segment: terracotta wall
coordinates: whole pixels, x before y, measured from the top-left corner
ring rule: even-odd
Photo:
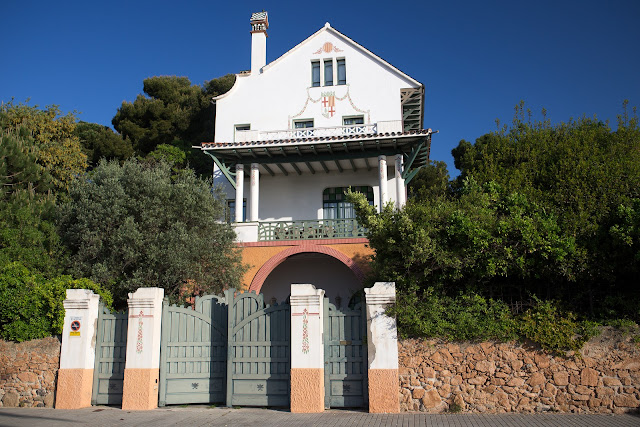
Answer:
[[[254,277],[263,265],[273,257],[279,253],[295,246],[302,246],[317,245],[330,247],[342,253],[352,259],[365,274],[369,271],[369,256],[374,253],[369,246],[365,243],[366,239],[358,239],[358,243],[344,243],[345,239],[337,239],[333,240],[315,241],[267,242],[263,242],[241,245],[243,263],[249,265],[249,269],[245,273],[242,280],[242,286],[241,290],[248,290]]]
[[[47,338],[19,343],[0,341],[0,407],[53,407],[56,379],[59,366],[60,342],[57,338]]]
[[[622,413],[637,411],[640,407],[640,345],[623,336],[608,340],[601,337],[588,343],[583,350],[583,358],[553,356],[533,348],[514,344],[474,343],[440,343],[436,341],[406,340],[399,342],[400,404],[403,411],[439,412],[454,411],[482,413],[524,412]]]

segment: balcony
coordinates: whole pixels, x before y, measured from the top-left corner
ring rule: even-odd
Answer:
[[[344,126],[294,129],[266,131],[254,130],[236,131],[235,138],[235,142],[243,142],[298,139],[308,138],[360,135],[371,135],[388,133],[393,132],[402,132],[402,120],[396,121],[383,121],[371,124],[348,125]]]
[[[234,226],[237,236],[238,242],[253,242],[276,241],[299,240],[337,239],[348,238],[365,238],[365,228],[359,225],[356,219],[350,219],[333,219],[311,220],[283,221],[268,221],[237,223]]]

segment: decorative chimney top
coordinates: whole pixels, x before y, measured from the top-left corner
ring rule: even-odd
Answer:
[[[251,16],[250,22],[251,24],[251,32],[263,32],[265,33],[269,26],[268,21],[268,12],[264,11],[253,13]]]

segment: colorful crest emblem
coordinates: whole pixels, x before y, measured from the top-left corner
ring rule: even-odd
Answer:
[[[321,106],[322,110],[322,114],[324,117],[331,118],[336,113],[335,106],[335,92],[323,92],[322,95]]]

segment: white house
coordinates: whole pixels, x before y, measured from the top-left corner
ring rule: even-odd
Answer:
[[[327,295],[339,304],[361,288],[370,250],[362,230],[355,221],[352,207],[344,201],[344,190],[350,187],[364,193],[371,203],[379,207],[390,202],[401,208],[406,203],[406,185],[428,161],[432,131],[423,127],[424,86],[326,23],[323,27],[273,62],[266,64],[266,44],[269,25],[267,11],[251,15],[251,70],[237,75],[235,84],[229,92],[215,98],[216,118],[214,142],[203,142],[198,148],[214,159],[214,182],[224,186],[245,262],[252,266],[244,279],[246,288],[264,293],[267,301],[287,298],[291,283],[310,283],[327,291]]]

